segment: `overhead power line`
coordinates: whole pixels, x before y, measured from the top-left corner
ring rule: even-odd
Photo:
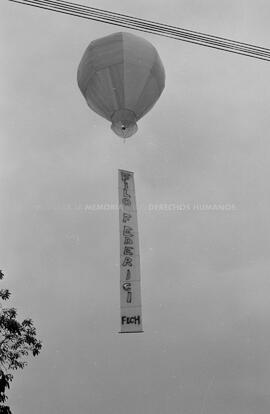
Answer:
[[[38,8],[92,20],[149,33],[171,38],[178,40],[195,44],[237,54],[267,61],[270,61],[270,49],[221,37],[190,30],[130,16],[83,5],[60,0],[8,0],[13,2]]]

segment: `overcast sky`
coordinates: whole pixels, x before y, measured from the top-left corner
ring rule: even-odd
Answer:
[[[153,43],[161,56],[166,72],[166,87],[156,106],[139,123],[138,133],[124,144],[111,130],[109,123],[88,108],[77,86],[76,75],[78,64],[85,49],[92,40],[119,31],[117,27],[1,1],[1,68],[0,89],[1,119],[0,165],[1,173],[1,266],[6,276],[2,284],[13,292],[11,304],[18,309],[20,317],[32,317],[44,344],[41,354],[22,371],[16,373],[9,395],[9,403],[15,414],[267,414],[270,410],[270,329],[270,258],[269,184],[270,164],[270,100],[269,63],[152,35],[134,32]],[[88,5],[264,46],[270,47],[270,3],[266,0],[146,0],[83,0]],[[119,243],[117,210],[91,211],[84,206],[117,203],[117,168],[134,171],[140,236],[144,334],[119,335]],[[183,206],[180,211],[152,210],[152,205],[170,203]],[[215,211],[200,206],[227,205],[227,211]]]

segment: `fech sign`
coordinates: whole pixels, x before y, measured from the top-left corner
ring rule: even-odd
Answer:
[[[118,176],[119,188],[119,206],[120,240],[120,302],[121,316],[120,320],[121,326],[121,333],[136,332],[143,332],[142,323],[141,296],[140,275],[140,266],[139,247],[138,232],[137,217],[135,193],[134,176],[133,172],[123,170],[119,170]]]

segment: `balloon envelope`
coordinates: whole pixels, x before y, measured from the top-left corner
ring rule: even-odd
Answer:
[[[137,130],[137,121],[147,113],[157,101],[165,86],[165,71],[159,55],[153,45],[144,39],[129,33],[120,32],[95,40],[89,44],[79,64],[77,78],[79,87],[88,104],[91,109],[112,123],[111,127],[116,134],[124,138],[132,136]]]

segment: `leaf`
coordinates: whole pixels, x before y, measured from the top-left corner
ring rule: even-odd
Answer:
[[[12,414],[11,409],[10,411],[10,407],[6,406],[0,405],[0,414]]]
[[[7,289],[1,289],[0,292],[0,297],[4,300],[10,299],[9,298],[11,294],[9,290]]]
[[[33,323],[34,322],[30,319],[26,319],[22,322],[22,326],[29,327],[31,327]]]

